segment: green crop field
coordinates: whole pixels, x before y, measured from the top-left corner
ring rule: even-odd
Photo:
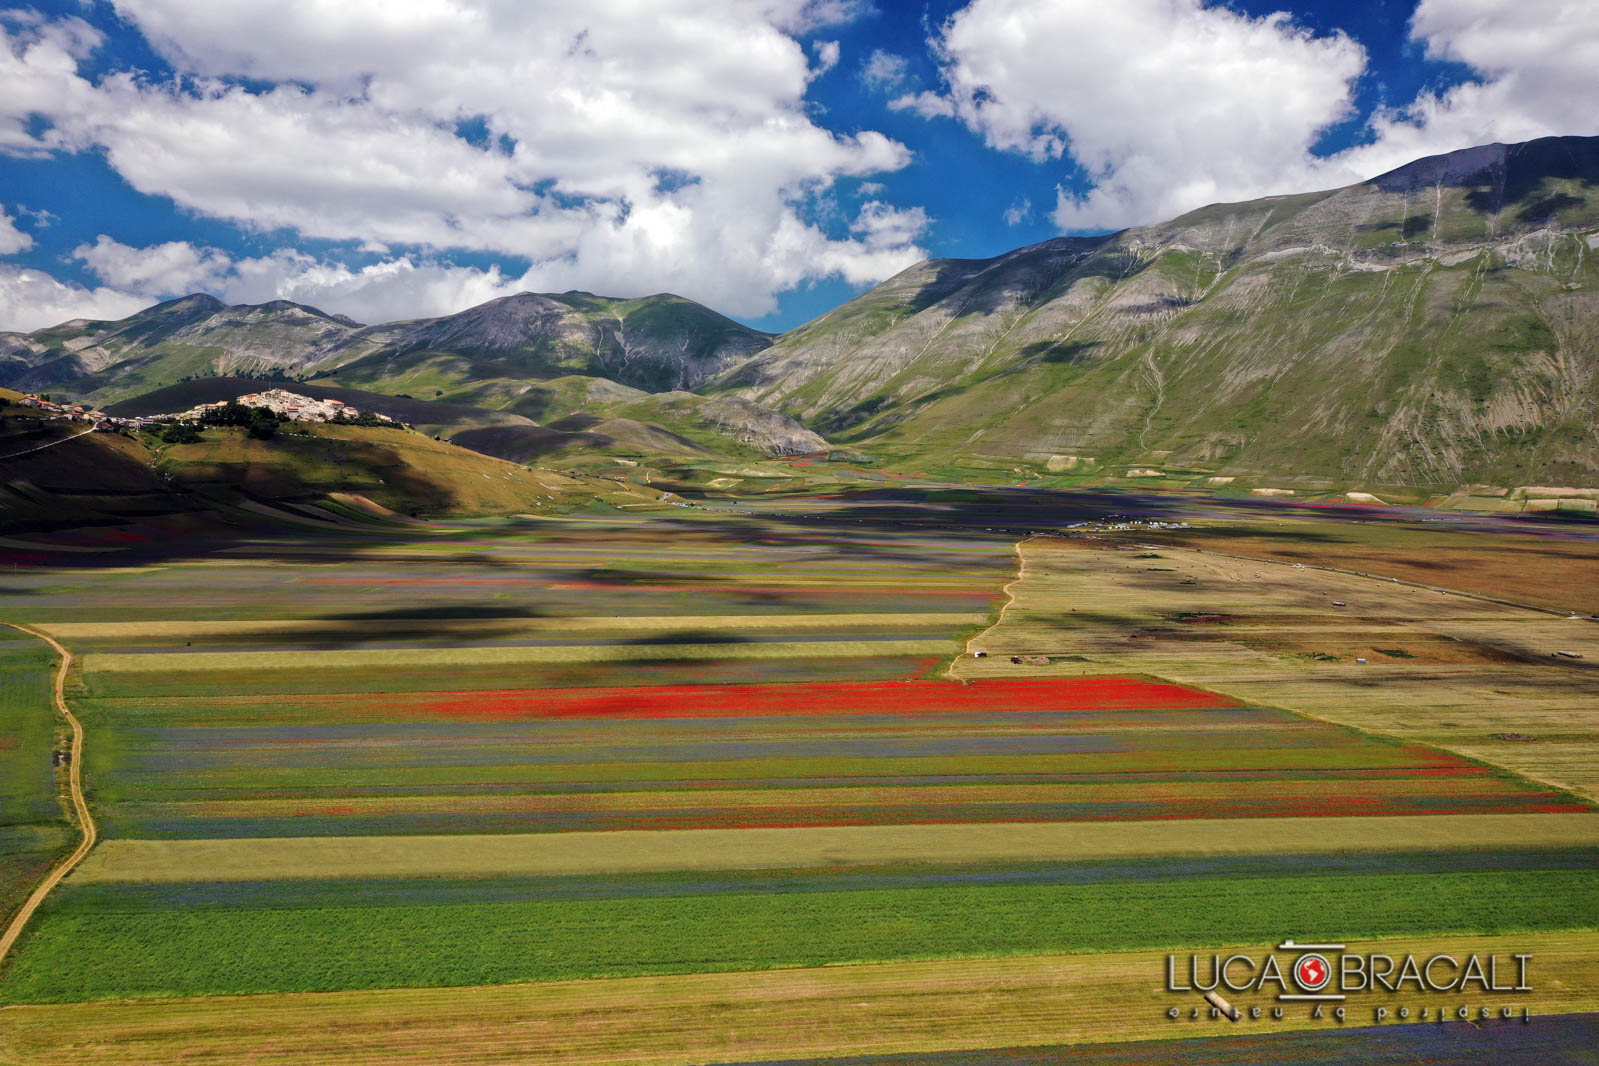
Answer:
[[[647,895],[613,885],[622,898],[539,900],[513,891],[495,902],[421,903],[449,885],[415,885],[399,899],[382,899],[381,886],[351,885],[343,905],[326,896],[296,905],[297,891],[278,885],[238,909],[219,903],[204,884],[158,895],[100,888],[63,893],[2,986],[12,1003],[136,996],[258,993],[382,987],[468,985],[665,973],[710,972],[931,958],[1195,947],[1270,940],[1284,930],[1337,928],[1347,938],[1456,933],[1500,933],[1599,927],[1599,895],[1588,891],[1595,877],[1590,853],[1583,869],[1315,876],[1176,878],[1094,884],[942,885],[908,888],[741,892],[686,883],[681,894]],[[89,960],[73,959],[80,944],[95,945]]]
[[[59,722],[50,698],[53,655],[40,641],[9,628],[0,628],[0,929],[56,859],[70,849],[73,839],[58,798],[52,758]]]

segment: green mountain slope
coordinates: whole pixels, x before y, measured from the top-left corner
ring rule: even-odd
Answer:
[[[54,391],[100,404],[229,375],[290,377],[302,391],[358,390],[367,406],[491,453],[527,462],[547,456],[759,458],[822,451],[832,442],[869,457],[952,475],[1057,474],[1303,477],[1362,486],[1599,485],[1599,138],[1550,138],[1516,146],[1491,145],[1433,157],[1348,188],[1207,207],[1162,224],[1095,237],[1062,237],[986,260],[930,259],[777,340],[669,294],[624,301],[581,293],[515,295],[441,318],[366,326],[289,302],[230,307],[203,295],[168,302],[119,322],[71,322],[30,334],[0,334],[0,385]],[[443,405],[406,415],[372,396]]]
[[[1094,238],[1060,238],[989,260],[930,260],[791,333],[708,387],[775,407],[834,439],[919,462],[1052,469],[1129,467],[1317,476],[1394,484],[1599,483],[1599,138],[1553,138],[1510,147],[1494,145],[1427,159],[1347,189],[1203,208],[1165,224]]]
[[[339,384],[384,391],[467,393],[456,397],[491,406],[515,396],[527,382],[573,374],[606,379],[646,391],[693,387],[768,347],[772,337],[737,323],[693,301],[665,294],[627,301],[573,291],[555,296],[524,293],[488,302],[444,318],[377,327],[351,338],[348,344],[322,358],[321,364]]]
[[[164,303],[117,322],[76,320],[30,334],[0,334],[0,385],[26,390],[60,388],[95,404],[109,403],[193,378],[237,375],[327,379],[325,383],[382,392],[443,395],[479,406],[501,407],[537,381],[575,373],[608,379],[643,390],[691,388],[767,347],[771,338],[691,301],[667,294],[626,301],[576,292],[551,296],[521,293],[440,318],[368,326],[291,302],[228,306],[210,296],[195,295]]]
[[[27,335],[9,334],[10,362],[0,360],[0,384],[25,391],[63,387],[75,396],[101,404],[189,378],[237,374],[295,376],[319,360],[325,347],[343,342],[360,328],[354,321],[283,300],[260,305],[229,306],[207,295],[193,295],[160,304],[116,322],[75,320]]]

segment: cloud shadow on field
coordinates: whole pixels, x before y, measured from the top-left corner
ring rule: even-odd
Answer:
[[[401,607],[386,610],[332,613],[319,616],[318,620],[360,622],[366,621],[427,619],[450,620],[539,618],[548,616],[545,612],[526,606],[504,606],[481,604],[450,604],[446,605]]]
[[[628,639],[620,643],[632,646],[668,645],[729,645],[758,643],[753,640],[735,633],[689,629],[685,630],[660,633]]]
[[[715,585],[719,578],[702,574],[673,571],[633,569],[620,567],[599,566],[561,571],[561,576],[552,579],[557,582],[574,581],[625,588],[643,585]]]
[[[1075,365],[1090,362],[1095,349],[1102,347],[1103,341],[1070,341],[1060,340],[1034,342],[1023,347],[1018,353],[1025,362],[1053,365]]]

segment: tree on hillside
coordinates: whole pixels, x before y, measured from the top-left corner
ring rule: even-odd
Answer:
[[[180,444],[199,443],[204,439],[199,431],[191,424],[184,422],[177,422],[166,425],[157,435],[159,439],[168,444]]]
[[[248,407],[240,404],[235,400],[230,400],[221,407],[208,410],[201,415],[200,422],[205,425],[227,426],[247,429],[258,422],[270,421],[275,424],[280,420],[278,415],[269,408],[263,407]]]
[[[201,415],[200,422],[205,425],[247,427],[253,420],[252,411],[234,400],[229,400],[221,407],[208,410]]]

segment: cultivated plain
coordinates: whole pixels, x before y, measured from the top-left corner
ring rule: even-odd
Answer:
[[[1145,497],[898,488],[637,511],[418,524],[351,510],[339,525],[310,526],[271,508],[216,524],[132,524],[7,541],[9,610],[73,650],[70,702],[88,732],[84,781],[104,838],[37,915],[0,973],[0,1062],[126,1061],[735,1062],[903,1053],[1120,1055],[1119,1042],[1220,1036],[1228,1023],[1166,1016],[1203,1003],[1162,989],[1166,951],[1263,950],[1286,938],[1336,937],[1377,951],[1532,952],[1534,992],[1514,998],[1558,1041],[1592,1030],[1599,912],[1592,620],[1552,612],[1551,596],[1519,589],[1539,610],[1372,577],[1194,551],[1264,538],[1289,521],[1300,546],[1336,539],[1347,553],[1519,544],[1582,552],[1590,532],[1550,520],[1442,528],[1413,514]],[[47,650],[8,641],[4,757],[21,765],[6,870],[8,900],[73,839],[56,798]],[[1364,1045],[1297,1007],[1282,1020],[1242,1025],[1256,1037],[1310,1028],[1353,1062]],[[1158,514],[1173,530],[1108,517]],[[1381,998],[1352,1003],[1366,1022]]]

